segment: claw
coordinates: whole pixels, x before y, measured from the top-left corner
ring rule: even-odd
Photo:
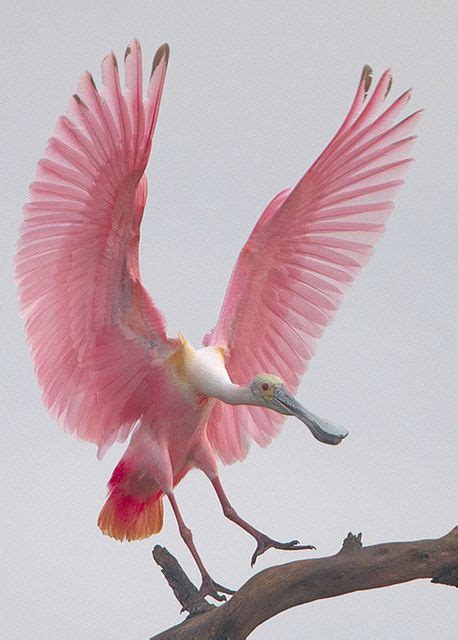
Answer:
[[[253,567],[258,557],[270,548],[273,548],[283,550],[316,550],[316,547],[312,545],[300,545],[299,540],[294,540],[284,543],[276,541],[263,534],[257,538],[257,546],[251,560],[251,566]]]
[[[236,592],[213,581],[211,577],[207,573],[207,575],[203,577],[201,586],[198,593],[203,598],[209,596],[220,602],[224,602],[228,599],[222,594],[232,595]]]

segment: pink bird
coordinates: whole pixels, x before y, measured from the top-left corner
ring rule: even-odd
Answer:
[[[392,83],[390,71],[385,71],[369,97],[372,70],[365,65],[350,111],[332,141],[294,188],[281,191],[266,207],[236,261],[216,327],[204,337],[203,347],[195,349],[184,337],[168,338],[163,317],[142,284],[139,269],[139,232],[147,195],[146,169],[157,119],[169,55],[166,43],[156,52],[145,98],[142,91],[142,65],[140,46],[135,39],[125,52],[125,88],[121,89],[117,61],[112,53],[103,59],[101,92],[88,72],[83,75],[65,116],[60,116],[29,191],[16,259],[16,273],[21,307],[45,404],[66,431],[97,444],[99,458],[116,441],[124,442],[131,433],[130,443],[108,482],[108,496],[97,521],[102,532],[119,540],[143,539],[162,530],[164,495],[170,501],[181,535],[196,561],[202,577],[201,593],[220,600],[231,591],[211,580],[176,503],[174,488],[193,466],[201,469],[211,481],[226,517],[246,530],[257,541],[251,564],[268,549],[312,549],[295,541],[281,543],[263,534],[239,516],[230,503],[218,477],[217,458],[228,464],[246,458],[251,439],[265,448],[278,433],[286,416],[297,416],[320,442],[336,445],[347,435],[347,430],[309,412],[293,396],[314,352],[316,344],[358,271],[366,263],[394,205],[393,198],[403,183],[402,176],[412,161],[408,156],[420,111],[399,122],[397,117],[410,99],[408,90],[386,108],[385,102]]]

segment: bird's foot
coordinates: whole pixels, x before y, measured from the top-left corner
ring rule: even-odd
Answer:
[[[256,536],[257,546],[255,551],[251,559],[251,566],[253,567],[258,557],[270,548],[273,548],[283,550],[314,550],[317,548],[312,545],[300,545],[299,541],[295,540],[288,542],[279,542],[270,538],[264,534],[260,534],[259,536]]]
[[[232,595],[236,592],[234,590],[227,588],[213,581],[211,577],[207,574],[203,577],[201,586],[198,593],[203,598],[209,596],[213,598],[218,601],[223,602],[227,600],[224,594]]]

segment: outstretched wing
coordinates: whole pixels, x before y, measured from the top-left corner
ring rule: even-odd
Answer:
[[[103,89],[99,92],[90,73],[83,75],[66,115],[59,119],[44,155],[38,164],[35,181],[31,185],[16,256],[16,276],[21,307],[45,403],[64,428],[82,438],[99,444],[100,454],[116,439],[124,439],[151,402],[154,386],[164,355],[173,348],[166,335],[163,318],[141,284],[138,263],[139,231],[147,189],[144,173],[150,152],[168,60],[168,45],[163,45],[155,56],[146,99],[142,94],[142,65],[140,45],[135,39],[127,49],[125,57],[125,90],[121,90],[117,62],[112,52],[102,62]]]
[[[401,178],[411,161],[407,156],[414,138],[411,134],[420,116],[420,111],[393,125],[410,97],[409,90],[384,111],[382,106],[392,84],[389,70],[383,74],[371,96],[367,99],[371,76],[371,68],[365,67],[351,108],[343,124],[326,149],[295,187],[278,194],[266,208],[241,252],[234,269],[216,327],[203,341],[208,345],[226,345],[226,366],[232,381],[241,384],[247,383],[258,373],[264,371],[278,374],[291,390],[295,390],[314,353],[317,341],[332,318],[345,291],[368,259],[394,205],[393,199],[403,182]],[[284,419],[280,414],[257,407],[234,407],[217,402],[207,426],[210,442],[226,464],[242,458],[247,454],[250,436],[262,446],[269,444]]]

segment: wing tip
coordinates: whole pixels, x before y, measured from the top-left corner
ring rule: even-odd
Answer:
[[[367,64],[365,64],[362,71],[360,83],[364,86],[364,98],[366,98],[370,88],[372,82],[373,76],[373,69]]]
[[[151,78],[156,69],[164,58],[166,67],[167,66],[170,53],[170,49],[168,43],[165,43],[160,46],[155,55],[153,61],[151,73]]]
[[[388,84],[386,90],[385,89],[384,99],[386,99],[392,87],[393,81],[392,72],[391,74],[391,69],[389,69],[384,73],[387,73],[389,75]]]
[[[111,62],[116,69],[118,68],[117,63],[116,57],[113,51],[112,51],[108,53],[103,57],[101,67],[102,65],[102,72]]]
[[[88,71],[86,71],[86,73],[87,77],[95,90],[97,91],[97,87],[92,74]]]
[[[79,106],[83,108],[87,109],[87,106],[80,96],[76,93],[75,92],[72,96],[72,97],[77,104]]]
[[[126,48],[124,56],[124,63],[125,63],[127,59],[132,52],[133,51],[137,51],[135,52],[140,53],[141,49],[140,43],[138,39],[137,38],[133,38],[130,42],[128,46]]]
[[[373,69],[367,64],[365,64],[362,71],[360,83],[364,88],[364,98],[365,100],[372,84],[373,76]],[[387,97],[391,90],[393,81],[391,68],[387,68],[383,73],[380,79],[379,84],[382,82],[387,81],[387,84],[384,95],[384,99]]]

